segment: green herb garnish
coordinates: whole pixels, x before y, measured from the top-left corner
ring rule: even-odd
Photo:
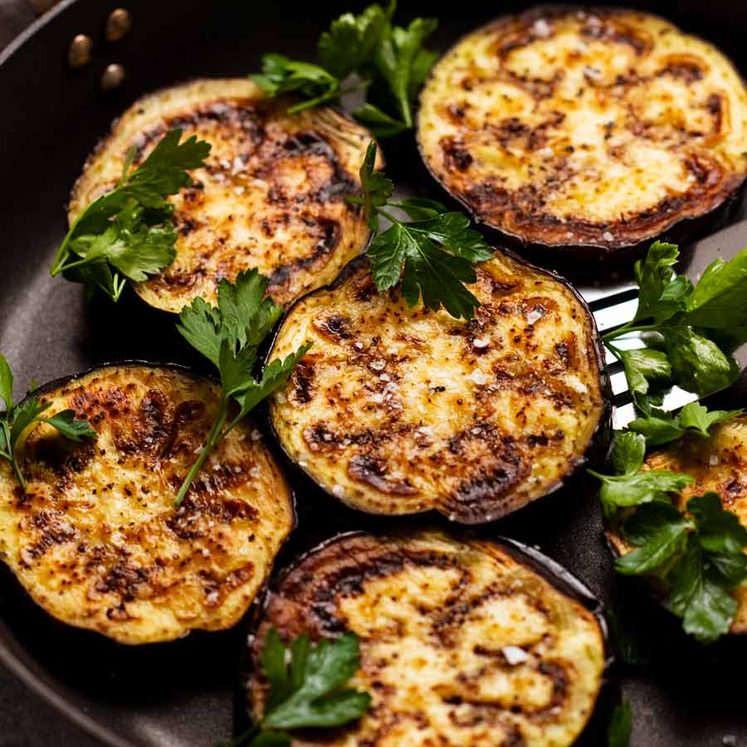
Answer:
[[[97,434],[86,420],[77,419],[73,410],[68,409],[47,417],[43,416],[51,404],[42,402],[37,395],[32,394],[19,404],[15,404],[12,397],[13,383],[13,376],[7,360],[0,353],[0,398],[3,402],[5,409],[0,415],[0,457],[9,461],[21,489],[25,492],[27,484],[17,457],[21,438],[28,428],[37,423],[45,423],[53,427],[63,436],[71,441],[80,442],[84,438],[95,438]]]
[[[630,322],[604,335],[603,340],[607,347],[623,364],[631,391],[640,404],[653,386],[674,385],[704,397],[733,383],[739,375],[739,368],[730,353],[735,346],[747,340],[747,248],[741,251],[727,263],[719,259],[710,264],[696,286],[673,269],[679,255],[678,246],[656,241],[651,247],[646,258],[635,263],[635,275],[639,288],[639,300],[636,314]],[[621,350],[613,341],[634,333],[642,333],[645,347],[637,350]]]
[[[626,575],[649,575],[658,578],[665,587],[667,606],[682,619],[685,631],[704,643],[711,642],[727,632],[738,607],[732,592],[747,579],[747,558],[743,551],[747,544],[747,530],[741,525],[737,516],[722,507],[720,497],[714,492],[689,499],[684,515],[672,502],[672,497],[695,481],[689,475],[659,470],[642,470],[645,442],[643,435],[627,432],[617,435],[613,446],[612,461],[616,475],[608,476],[592,473],[602,480],[601,501],[608,517],[614,516],[618,508],[635,508],[621,523],[622,535],[635,549],[619,557],[615,563],[616,571]]]
[[[383,173],[375,170],[377,147],[373,142],[369,144],[360,174],[364,195],[348,199],[364,205],[371,229],[376,233],[367,250],[371,263],[371,272],[378,291],[386,291],[401,282],[402,294],[411,307],[421,301],[428,309],[437,310],[442,306],[455,318],[472,318],[479,301],[464,285],[477,281],[473,263],[489,260],[493,253],[480,234],[471,227],[470,220],[463,213],[451,211],[436,201],[419,198],[391,200],[395,186]],[[380,231],[380,217],[386,218],[392,225]]]
[[[624,702],[616,706],[611,717],[607,732],[607,747],[628,747],[631,735],[632,727],[632,717],[630,705],[626,700]]]
[[[139,283],[170,265],[175,256],[176,233],[171,219],[173,207],[165,198],[192,184],[188,171],[202,166],[211,146],[193,136],[180,144],[181,130],[175,129],[166,134],[140,166],[130,172],[134,151],[128,154],[121,179],[113,190],[101,196],[84,209],[70,228],[53,261],[51,275],[63,274],[67,279],[100,289],[114,300],[118,300],[128,279]]]
[[[311,728],[333,728],[342,726],[363,716],[369,707],[371,698],[369,694],[345,686],[360,668],[360,650],[358,637],[350,633],[333,640],[323,639],[313,645],[306,634],[293,640],[287,649],[277,632],[273,627],[266,637],[260,659],[261,666],[270,688],[262,719],[249,731],[229,744],[233,747],[286,747],[292,743],[288,731]]]
[[[396,5],[393,0],[386,9],[377,3],[370,5],[361,14],[346,13],[335,20],[319,38],[317,48],[319,64],[293,60],[281,54],[267,54],[262,57],[262,73],[251,77],[271,96],[292,92],[300,94],[305,100],[288,110],[294,112],[337,100],[342,93],[357,89],[365,90],[366,102],[354,111],[354,116],[369,127],[377,136],[389,136],[413,127],[414,120],[413,107],[415,98],[437,57],[435,53],[424,48],[424,44],[438,26],[435,19],[416,18],[405,28],[392,23]]]
[[[233,285],[224,279],[218,284],[217,307],[198,297],[180,313],[177,329],[186,340],[218,369],[222,391],[219,409],[206,442],[184,480],[176,497],[176,506],[180,505],[210,452],[253,408],[285,383],[296,365],[311,345],[305,344],[283,360],[275,359],[261,369],[258,380],[253,376],[258,360],[258,348],[283,312],[282,307],[266,297],[267,279],[254,269],[239,274]],[[237,407],[238,411],[228,420],[231,406]]]

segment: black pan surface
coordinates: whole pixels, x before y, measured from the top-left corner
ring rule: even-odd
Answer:
[[[160,362],[196,363],[174,333],[172,318],[150,310],[130,295],[116,306],[99,299],[86,306],[80,286],[48,278],[48,266],[66,227],[64,204],[85,157],[113,119],[137,97],[160,86],[203,75],[242,75],[257,68],[262,51],[279,51],[309,58],[318,34],[331,17],[360,5],[356,2],[251,2],[247,0],[132,0],[126,4],[135,19],[132,33],[117,45],[103,43],[104,19],[117,4],[111,0],[65,0],[0,57],[0,162],[4,174],[0,194],[0,347],[16,371],[19,396],[32,379],[45,381],[107,361],[137,358]],[[194,635],[177,643],[131,649],[56,623],[33,605],[6,571],[0,571],[0,659],[36,690],[106,744],[123,746],[207,746],[226,738],[245,720],[241,690],[243,627],[222,634]],[[647,663],[636,667],[619,666],[611,673],[611,694],[620,687],[634,708],[634,747],[717,747],[724,744],[747,745],[747,713],[739,677],[744,666],[747,641],[729,639],[705,649],[687,638],[678,625],[637,587],[614,577],[602,536],[594,485],[580,477],[552,496],[484,530],[536,545],[579,577],[599,599],[618,611],[632,630]],[[627,3],[657,12],[717,43],[747,73],[747,6],[739,0]],[[340,531],[392,526],[354,512],[323,496],[309,481],[289,466],[297,497],[300,525],[278,563]],[[489,17],[526,6],[511,2],[491,6],[477,0],[464,0],[441,9],[437,43],[442,47]],[[438,194],[419,166],[412,141],[385,148],[393,178],[425,195]],[[91,33],[96,43],[93,65],[71,72],[64,63],[68,43],[76,33]],[[102,69],[113,61],[126,65],[126,85],[106,95],[97,90]],[[432,2],[402,1],[402,16],[434,13]],[[603,290],[620,282],[602,264],[591,270]],[[731,406],[745,405],[744,396],[736,390],[724,396]],[[605,744],[599,729],[583,740],[591,747]],[[747,236],[740,234],[729,240],[747,243]],[[581,285],[588,295],[600,295]]]

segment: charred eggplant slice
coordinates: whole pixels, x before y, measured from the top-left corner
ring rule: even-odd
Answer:
[[[176,490],[207,435],[219,401],[217,385],[179,369],[127,364],[99,368],[75,378],[53,383],[39,392],[51,404],[50,413],[71,407],[97,431],[97,440],[78,444],[62,439],[47,424],[32,428],[23,445],[23,468],[29,484],[23,495],[6,461],[0,462],[0,555],[35,601],[51,615],[71,625],[94,630],[123,643],[135,644],[176,639],[195,629],[215,630],[230,627],[243,615],[268,574],[275,555],[295,523],[291,493],[275,461],[251,425],[241,424],[222,441],[178,510],[173,507]]]
[[[708,215],[740,188],[747,174],[747,89],[732,63],[713,46],[650,14],[606,7],[584,11],[556,6],[498,19],[461,39],[436,65],[422,93],[418,127],[419,146],[426,165],[437,180],[483,222],[525,243],[552,248],[592,246],[601,254],[647,242],[682,220]]]
[[[186,136],[196,135],[213,146],[205,168],[193,171],[194,186],[171,198],[178,235],[175,262],[160,274],[134,287],[148,304],[175,313],[197,296],[212,300],[221,277],[233,280],[240,271],[254,267],[270,278],[270,293],[277,302],[287,304],[312,289],[332,281],[344,265],[361,251],[370,233],[360,208],[346,203],[345,195],[356,191],[360,184],[358,171],[371,137],[368,131],[332,109],[320,108],[289,115],[287,99],[266,99],[258,87],[247,79],[197,80],[157,92],[136,102],[113,126],[111,133],[92,154],[73,190],[69,211],[70,220],[103,192],[113,187],[121,175],[123,160],[132,146],[136,149],[135,165],[139,164],[168,130],[181,127]]]
[[[469,287],[481,303],[472,321],[456,320],[444,311],[434,312],[420,306],[409,308],[397,289],[379,295],[364,260],[355,261],[332,287],[312,293],[292,307],[278,333],[270,356],[284,356],[306,339],[314,343],[287,383],[271,400],[271,421],[285,452],[323,488],[354,508],[379,514],[409,514],[434,509],[461,523],[479,523],[494,520],[556,489],[582,460],[607,414],[603,373],[594,321],[584,302],[560,279],[506,255],[499,254],[477,268],[478,281]]]
[[[351,631],[360,638],[361,666],[350,686],[370,692],[373,700],[368,713],[356,724],[324,737],[324,745],[531,745],[535,747],[566,747],[574,743],[592,713],[601,686],[605,663],[605,639],[600,623],[584,605],[564,593],[496,542],[459,541],[443,534],[423,533],[385,537],[357,534],[340,537],[310,552],[270,591],[252,646],[253,671],[259,673],[259,654],[268,631],[274,626],[285,640],[306,633],[314,640]],[[262,714],[267,693],[265,680],[258,674],[248,683],[253,714]],[[306,735],[292,744],[321,744]]]
[[[725,508],[737,515],[741,524],[747,527],[747,415],[725,421],[713,427],[708,438],[690,435],[652,451],[647,457],[644,468],[686,473],[696,480],[684,489],[677,499],[678,506],[683,512],[689,498],[712,491],[720,495]],[[730,629],[730,633],[747,634],[747,585],[736,589],[734,594],[738,602],[738,607]],[[614,525],[607,529],[607,537],[614,551],[622,554],[634,549],[622,537]]]

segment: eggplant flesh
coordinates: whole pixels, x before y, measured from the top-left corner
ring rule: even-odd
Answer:
[[[310,294],[292,307],[277,334],[270,357],[285,356],[307,340],[314,342],[285,387],[271,398],[271,421],[281,445],[292,460],[328,492],[356,509],[379,514],[411,514],[434,509],[461,523],[483,523],[496,519],[558,488],[580,463],[606,422],[607,407],[603,368],[595,325],[587,306],[563,280],[499,252],[492,260],[477,266],[477,282],[469,286],[480,302],[474,320],[456,320],[443,311],[433,312],[420,305],[409,308],[397,289],[378,294],[365,260],[355,261],[333,286]]]
[[[502,17],[462,38],[436,65],[421,95],[417,137],[422,157],[434,177],[480,221],[524,244],[570,251],[591,246],[599,255],[648,242],[683,220],[707,216],[738,191],[747,174],[747,89],[733,64],[714,46],[655,16],[636,11],[607,8],[584,10],[554,7],[533,9],[521,15]]]
[[[371,137],[367,130],[331,108],[319,108],[289,115],[287,98],[268,99],[254,83],[247,79],[203,79],[164,89],[138,100],[113,124],[110,136],[102,141],[88,160],[72,192],[69,213],[71,223],[84,207],[117,184],[127,152],[134,146],[138,165],[168,130],[181,127],[185,137],[195,135],[213,146],[204,168],[191,171],[195,183],[169,199],[174,207],[173,219],[177,228],[176,259],[166,270],[133,287],[147,304],[174,313],[197,297],[214,300],[220,279],[233,280],[240,271],[255,268],[269,278],[269,291],[274,300],[286,305],[310,290],[332,281],[346,263],[361,252],[370,234],[361,207],[346,203],[345,195],[360,191],[359,168]]]
[[[310,733],[293,739],[293,745],[393,746],[423,744],[547,747],[566,747],[573,744],[588,722],[601,687],[605,665],[605,636],[598,620],[585,606],[568,596],[496,542],[458,540],[440,533],[421,532],[379,537],[363,534],[341,536],[310,552],[279,581],[266,598],[251,645],[252,676],[248,687],[254,717],[263,713],[268,687],[258,665],[265,637],[273,626],[286,642],[305,632],[314,640],[353,631],[360,639],[361,667],[349,684],[371,694],[373,703],[360,721],[317,740]]]
[[[713,491],[719,494],[725,508],[737,515],[741,524],[747,527],[747,438],[747,415],[725,421],[713,427],[708,438],[703,438],[696,435],[687,435],[677,441],[654,450],[647,456],[644,469],[666,470],[691,475],[696,481],[684,489],[676,498],[676,506],[684,512],[689,498]],[[729,632],[735,634],[747,634],[747,586],[742,585],[733,592],[739,605]],[[607,537],[614,552],[620,554],[634,550],[621,535],[617,525],[608,527]]]
[[[38,392],[43,401],[50,402],[49,415],[69,408],[90,422],[98,438],[78,443],[67,441],[47,424],[31,427],[22,446],[22,467],[29,484],[23,495],[7,461],[0,461],[0,556],[30,595],[47,612],[67,624],[96,631],[126,645],[165,641],[185,636],[192,629],[218,630],[231,626],[242,617],[268,575],[273,559],[293,526],[295,517],[289,487],[256,429],[245,421],[234,429],[211,454],[178,510],[174,505],[177,488],[205,441],[219,404],[218,385],[181,369],[134,364],[107,366],[49,385]]]

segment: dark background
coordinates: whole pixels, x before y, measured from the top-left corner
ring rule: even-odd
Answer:
[[[49,259],[65,229],[63,204],[84,158],[108,123],[139,95],[156,87],[203,74],[242,75],[255,68],[262,51],[280,51],[309,58],[318,32],[336,14],[365,5],[359,0],[324,2],[217,0],[81,0],[58,16],[0,69],[0,164],[6,179],[0,184],[0,347],[15,369],[19,391],[34,378],[44,381],[114,358],[129,357],[181,361],[186,356],[173,339],[173,321],[158,316],[130,298],[113,310],[103,302],[86,309],[78,287],[46,276]],[[95,636],[56,625],[30,603],[7,573],[0,571],[0,653],[38,682],[60,694],[77,714],[87,714],[133,744],[169,747],[213,744],[226,737],[242,709],[234,700],[238,684],[242,629],[141,650],[123,649]],[[577,479],[560,492],[487,529],[533,543],[579,576],[608,605],[620,609],[636,639],[643,642],[645,665],[614,670],[607,692],[612,700],[621,686],[634,711],[633,747],[747,747],[747,709],[742,688],[746,641],[730,641],[705,649],[685,637],[678,625],[638,589],[624,585],[610,573],[609,554],[602,542],[596,495],[589,483]],[[6,671],[0,669],[0,747],[87,747],[94,744]],[[679,2],[628,2],[667,15],[688,30],[712,38],[746,70],[747,8],[742,0],[683,0]],[[301,547],[345,528],[369,522],[321,495],[295,475],[302,527],[279,561],[280,566]],[[446,9],[421,0],[401,0],[402,15],[438,13],[443,19],[436,44],[442,46],[488,17],[529,3],[506,2],[495,5],[466,0]],[[411,146],[400,151],[386,143],[391,175],[427,194],[434,184],[423,175]],[[101,37],[105,17],[118,4],[133,10],[134,32],[118,45],[106,45]],[[63,60],[70,40],[77,33],[91,33],[96,45],[93,65],[79,72],[68,71]],[[11,35],[31,19],[24,0],[0,0],[0,34]],[[108,62],[125,63],[129,79],[121,89],[105,97],[96,90],[100,73]],[[598,731],[584,747],[602,747],[604,740]]]

